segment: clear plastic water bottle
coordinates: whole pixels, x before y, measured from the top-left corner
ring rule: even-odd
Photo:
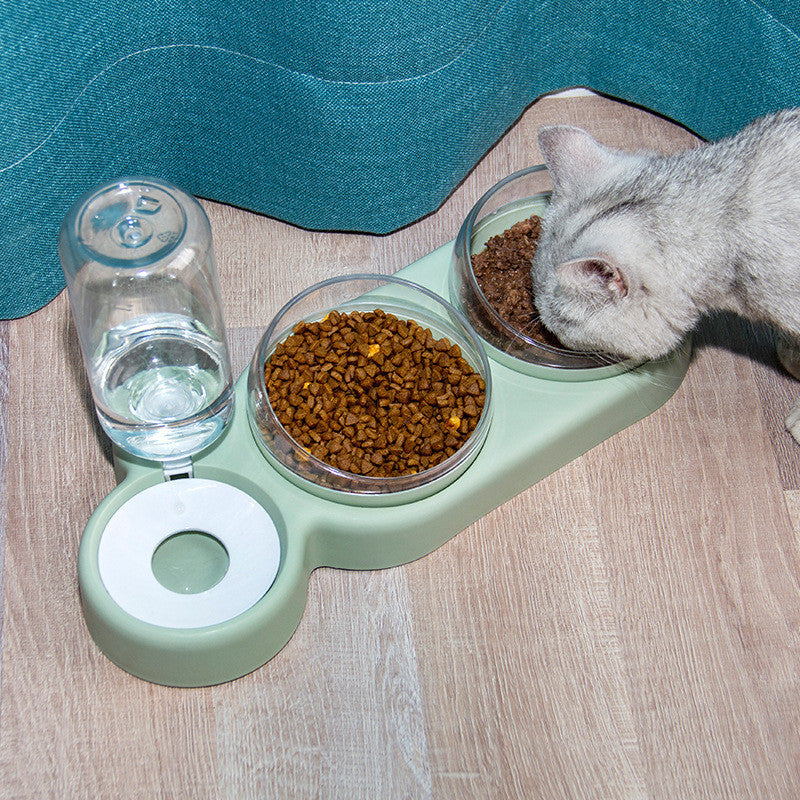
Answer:
[[[233,399],[230,357],[221,308],[209,221],[197,200],[171,183],[152,178],[130,177],[103,184],[81,197],[66,215],[60,231],[59,252],[84,361],[100,423],[115,444],[137,457],[164,462],[182,461],[209,445],[222,431],[231,415]]]

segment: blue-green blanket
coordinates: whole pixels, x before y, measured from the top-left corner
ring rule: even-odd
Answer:
[[[58,225],[75,197],[94,184],[122,174],[151,174],[172,180],[197,195],[257,211],[312,229],[390,232],[434,210],[531,102],[543,93],[580,85],[650,108],[709,138],[729,133],[761,113],[800,104],[800,6],[788,0],[706,0],[702,2],[507,0],[297,0],[290,2],[196,0],[23,0],[3,3],[0,12],[0,142],[0,319],[21,316],[47,303],[63,286],[56,250]]]

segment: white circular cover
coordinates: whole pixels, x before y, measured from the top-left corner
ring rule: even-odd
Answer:
[[[275,524],[265,509],[249,495],[231,485],[206,479],[190,478],[164,482],[148,488],[129,499],[111,517],[101,537],[98,552],[99,573],[103,583],[113,600],[126,612],[147,623],[168,628],[194,628],[214,625],[236,617],[260,600],[274,581],[280,561],[280,544]],[[229,559],[228,571],[217,584],[204,591],[192,594],[181,594],[165,588],[155,577],[152,567],[153,553],[162,542],[174,534],[185,531],[201,531],[218,539],[226,549]]]

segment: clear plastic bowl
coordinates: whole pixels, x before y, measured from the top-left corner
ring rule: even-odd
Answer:
[[[392,502],[410,501],[439,490],[457,478],[476,457],[488,433],[492,412],[492,389],[489,363],[480,340],[459,311],[433,292],[406,280],[391,276],[365,275],[339,276],[314,285],[293,298],[277,313],[264,334],[252,360],[248,376],[248,413],[251,430],[262,453],[284,476],[316,494],[343,502],[370,504],[370,498],[395,498]],[[485,383],[485,403],[475,430],[454,454],[438,464],[417,474],[391,477],[366,476],[343,471],[315,457],[292,437],[280,422],[270,403],[265,383],[265,365],[279,343],[287,338],[298,323],[320,320],[333,310],[345,312],[370,311],[381,309],[404,320],[411,320],[431,330],[436,339],[444,337],[460,347],[464,358]]]
[[[584,380],[603,377],[630,369],[635,363],[549,345],[538,341],[513,327],[495,311],[480,288],[472,267],[472,256],[481,252],[490,238],[501,234],[515,223],[536,214],[542,216],[553,189],[552,178],[544,165],[537,165],[516,172],[497,183],[478,200],[465,219],[455,241],[449,277],[450,301],[460,310],[490,348],[490,355],[513,369],[535,376],[565,380]]]

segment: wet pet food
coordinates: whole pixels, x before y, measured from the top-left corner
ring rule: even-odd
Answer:
[[[535,215],[516,223],[502,234],[491,237],[486,244],[485,249],[471,258],[474,275],[486,299],[499,316],[516,330],[539,342],[555,347],[564,348],[558,339],[541,324],[534,302],[531,277],[531,264],[541,232],[541,218]]]
[[[380,309],[364,312],[331,312],[322,321],[296,324],[291,335],[279,344],[265,366],[265,381],[271,405],[282,425],[296,442],[318,459],[342,471],[374,477],[389,477],[413,474],[431,468],[457,452],[477,426],[485,401],[485,383],[461,355],[460,348],[411,320],[403,320]]]

